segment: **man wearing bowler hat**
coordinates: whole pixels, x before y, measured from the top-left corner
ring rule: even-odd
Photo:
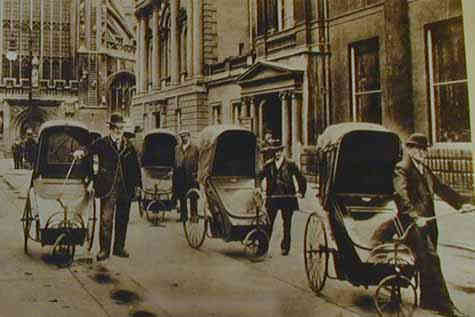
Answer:
[[[395,201],[398,211],[398,217],[404,229],[413,223],[417,224],[408,232],[407,244],[413,251],[416,258],[416,264],[420,273],[420,304],[421,308],[437,311],[440,315],[455,317],[465,315],[456,308],[450,297],[441,269],[440,259],[437,253],[438,231],[436,220],[431,218],[435,216],[434,205],[434,193],[451,206],[464,212],[473,210],[473,205],[466,203],[466,200],[448,186],[441,182],[424,163],[428,145],[428,139],[424,134],[414,133],[406,140],[406,150],[401,161],[397,163],[393,175],[393,182],[395,193]],[[393,221],[388,221],[380,226],[373,235],[372,240],[374,246],[392,239],[396,231]]]
[[[266,163],[263,169],[257,176],[258,184],[258,190],[260,190],[262,180],[266,179],[266,209],[270,219],[269,233],[269,240],[270,242],[273,229],[273,225],[278,211],[280,209],[283,222],[283,238],[281,242],[281,254],[285,256],[289,254],[291,243],[291,228],[293,212],[299,209],[297,198],[303,198],[305,194],[307,185],[306,180],[295,163],[285,157],[283,151],[284,147],[277,139],[269,149],[273,154],[273,158]],[[294,178],[298,185],[298,190],[294,187]]]
[[[174,192],[175,196],[180,202],[180,221],[182,222],[187,221],[188,211],[187,200],[190,199],[190,207],[192,216],[197,215],[197,198],[196,194],[191,194],[187,198],[187,193],[192,189],[198,189],[198,184],[196,179],[198,166],[199,152],[197,146],[191,142],[191,133],[187,130],[182,130],[178,133],[181,141],[175,148],[175,159],[174,182]]]
[[[100,245],[100,250],[97,256],[97,260],[101,261],[106,259],[110,256],[114,215],[115,213],[115,222],[113,255],[120,257],[129,257],[129,253],[125,250],[125,243],[131,203],[138,187],[142,187],[141,173],[135,148],[126,139],[123,134],[125,123],[120,113],[113,113],[107,123],[111,132],[108,136],[97,139],[83,150],[79,150],[74,153],[75,158],[81,158],[87,155],[97,155],[99,159],[99,170],[94,180],[94,187],[96,195],[100,198],[101,208],[99,239]]]

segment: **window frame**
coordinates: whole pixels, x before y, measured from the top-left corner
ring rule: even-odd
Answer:
[[[349,44],[349,55],[350,77],[350,85],[351,99],[350,106],[351,116],[353,122],[363,122],[361,116],[361,111],[358,111],[357,106],[358,104],[356,99],[360,96],[365,96],[374,95],[378,94],[380,98],[380,107],[382,108],[382,89],[381,80],[380,45],[378,37],[374,37],[354,42]],[[358,92],[356,89],[357,83],[356,73],[357,57],[357,49],[363,47],[367,47],[371,45],[375,45],[377,47],[378,57],[379,84],[380,89],[367,90]],[[381,110],[381,114],[380,123],[382,123],[382,109]]]
[[[452,85],[465,84],[468,95],[468,73],[466,59],[464,61],[465,63],[466,75],[465,79],[461,79],[435,82],[435,74],[433,52],[433,33],[434,29],[443,25],[447,26],[453,23],[462,23],[462,30],[463,28],[463,22],[462,17],[455,17],[427,24],[424,27],[424,35],[426,47],[426,63],[427,75],[428,103],[429,108],[428,109],[430,134],[430,138],[433,144],[446,144],[450,143],[465,144],[470,144],[471,141],[441,141],[437,134],[438,123],[436,97],[436,87],[447,87]],[[470,100],[468,100],[467,116],[470,116]],[[466,53],[465,43],[462,44]],[[466,34],[462,34],[463,38]],[[469,128],[471,130],[470,125]]]

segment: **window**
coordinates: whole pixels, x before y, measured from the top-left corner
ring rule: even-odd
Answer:
[[[155,128],[161,128],[161,116],[160,112],[154,112],[153,114],[155,122],[154,127]]]
[[[467,78],[463,26],[462,19],[454,19],[430,25],[426,29],[427,38],[429,82],[430,116],[432,131],[432,138],[434,142],[471,142],[470,127]]]
[[[221,105],[214,105],[212,108],[212,124],[221,124],[222,122],[222,114]]]
[[[376,38],[355,43],[350,45],[351,84],[352,100],[352,113],[353,121],[378,123],[382,123],[381,98],[380,73],[379,54],[379,46],[378,39]]]
[[[282,11],[279,12],[279,8],[281,8],[281,0],[258,0],[256,10],[257,8],[257,35],[262,35],[268,32],[272,32],[279,29],[279,21],[278,23],[279,16],[282,17]]]

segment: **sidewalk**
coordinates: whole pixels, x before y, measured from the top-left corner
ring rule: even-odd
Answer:
[[[475,230],[475,214],[471,213],[463,215],[454,214],[450,214],[455,210],[444,202],[438,199],[435,202],[436,213],[440,218],[438,219],[439,235],[439,245],[469,251],[475,253],[475,241],[473,233]],[[13,169],[13,163],[11,159],[0,159],[0,170],[6,183],[17,191],[19,198],[26,199],[26,193],[30,182],[31,170],[17,170]],[[300,209],[305,212],[322,211],[317,195],[317,187],[313,184],[309,184],[305,198],[300,200]]]

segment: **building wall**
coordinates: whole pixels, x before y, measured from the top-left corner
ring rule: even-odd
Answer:
[[[244,52],[239,52],[239,46],[241,42],[244,49],[249,49],[249,39],[248,0],[227,1],[213,0],[216,8],[216,18],[217,24],[216,28],[217,34],[217,53],[218,61],[221,61],[230,56],[238,56],[243,54]]]
[[[414,113],[415,131],[419,131],[430,135],[429,96],[428,87],[427,60],[426,62],[427,53],[424,27],[428,24],[456,17],[461,17],[462,13],[461,2],[456,0],[419,0],[409,2],[409,11],[411,38],[412,66],[413,71]]]
[[[380,63],[383,59],[384,53],[384,20],[382,6],[376,6],[364,11],[360,11],[352,15],[348,15],[335,19],[330,22],[330,29],[331,71],[332,101],[331,122],[334,123],[348,121],[352,121],[351,111],[350,66],[349,45],[353,43],[373,38],[378,38],[380,50]]]

